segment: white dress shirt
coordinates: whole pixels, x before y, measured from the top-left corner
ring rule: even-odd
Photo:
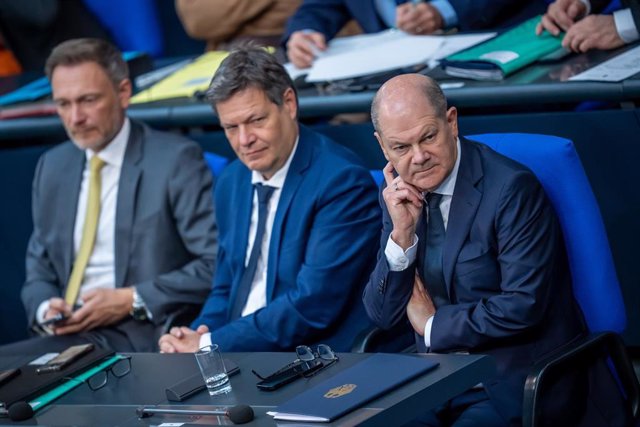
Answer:
[[[630,43],[640,38],[640,34],[639,33],[640,29],[636,28],[631,9],[628,8],[618,10],[613,13],[614,21],[616,30],[621,39],[626,43]],[[591,4],[589,0],[580,0],[587,8],[585,16],[591,13]]]
[[[402,271],[409,267],[416,259],[417,253],[418,236],[414,234],[413,243],[405,252],[390,236],[387,242],[385,249],[385,254],[389,267],[390,271]],[[457,141],[457,157],[452,171],[449,175],[437,188],[434,192],[442,195],[441,201],[439,206],[443,219],[445,230],[447,229],[449,213],[458,173],[461,155],[461,146],[459,138]],[[427,348],[430,348],[430,339],[433,315],[427,321],[425,328],[424,340]]]
[[[111,142],[97,154],[90,149],[85,150],[86,160],[82,178],[76,213],[74,229],[74,259],[79,249],[85,220],[89,187],[91,158],[96,155],[105,162],[101,172],[100,217],[99,217],[95,243],[85,270],[79,293],[79,303],[81,303],[82,295],[91,289],[104,288],[115,289],[115,224],[117,197],[120,175],[131,127],[129,119],[125,118],[123,126]],[[39,306],[37,312],[37,321],[41,323],[49,307],[49,301],[45,300]]]
[[[258,183],[275,188],[268,202],[268,212],[265,227],[264,237],[261,243],[261,248],[257,263],[256,271],[246,303],[241,313],[243,317],[249,315],[266,306],[267,272],[269,253],[269,248],[271,241],[271,234],[279,201],[291,162],[297,149],[298,141],[297,137],[293,148],[285,164],[271,178],[267,180],[257,171],[252,171],[252,185]],[[245,260],[245,267],[247,266],[255,240],[257,230],[258,218],[258,203],[257,192],[253,191],[252,211]],[[200,336],[200,349],[212,344],[211,334],[207,333]]]

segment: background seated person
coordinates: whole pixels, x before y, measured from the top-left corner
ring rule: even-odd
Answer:
[[[297,96],[290,77],[275,56],[258,47],[245,47],[231,53],[223,62],[213,78],[207,94],[229,141],[238,158],[224,170],[217,183],[215,192],[217,223],[221,234],[216,273],[210,295],[198,319],[188,328],[174,328],[159,340],[161,351],[193,352],[210,341],[219,344],[222,351],[280,351],[320,341],[342,351],[348,351],[356,334],[369,325],[360,297],[363,286],[375,260],[380,222],[380,212],[374,180],[352,152],[297,123],[298,107]]]
[[[50,80],[58,113],[71,140],[57,146],[42,155],[35,171],[32,205],[34,229],[28,245],[26,260],[26,281],[22,290],[22,297],[30,324],[48,335],[0,347],[0,354],[33,354],[62,350],[72,345],[90,342],[119,351],[155,351],[162,328],[168,317],[190,305],[199,307],[206,298],[214,270],[217,231],[214,222],[211,174],[196,143],[174,135],[155,131],[125,116],[132,90],[127,66],[118,50],[107,42],[97,39],[77,39],[65,42],[54,49],[47,61],[46,70]],[[62,322],[42,327],[43,322],[58,315],[69,316]]]
[[[509,26],[544,12],[547,4],[542,0],[433,0],[428,2],[405,0],[304,0],[301,6],[288,22],[284,39],[287,49],[288,59],[299,68],[310,67],[317,51],[326,50],[326,45],[350,19],[355,19],[365,33],[375,33],[390,28],[397,28],[411,34],[429,34],[442,29],[458,28],[463,31],[488,29]]]
[[[250,39],[266,45],[277,46],[284,32],[286,21],[295,11],[302,1],[300,0],[175,0],[175,7],[179,18],[187,34],[194,39],[207,41],[206,50],[212,50],[229,49],[235,43]]]
[[[562,43],[565,48],[575,52],[585,52],[592,49],[598,49],[605,50],[614,49],[638,40],[640,28],[640,2],[636,0],[626,0],[622,2],[623,8],[614,12],[613,15],[598,14],[610,1],[594,0],[558,0],[549,5],[547,12],[542,19],[536,30],[537,34],[541,34],[544,29],[557,36],[562,31],[567,32]]]

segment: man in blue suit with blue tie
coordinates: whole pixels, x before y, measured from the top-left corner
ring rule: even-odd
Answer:
[[[317,52],[325,49],[327,44],[349,20],[354,19],[366,33],[375,33],[391,28],[397,28],[411,34],[422,35],[429,34],[442,29],[457,28],[462,31],[474,31],[509,27],[545,11],[547,3],[543,0],[433,0],[429,1],[419,0],[305,0],[290,19],[284,36],[289,60],[299,68],[305,68],[311,65]]]
[[[218,344],[223,351],[278,351],[291,349],[298,345],[322,341],[337,350],[348,351],[355,336],[369,324],[359,295],[374,264],[380,225],[380,213],[373,179],[354,154],[324,137],[297,123],[298,106],[296,93],[290,78],[276,58],[261,48],[245,47],[232,53],[223,62],[213,78],[207,94],[238,160],[228,166],[217,181],[215,193],[217,222],[220,231],[216,273],[210,295],[192,328],[174,328],[159,341],[162,352],[194,351],[211,341]]]
[[[371,319],[383,329],[407,322],[415,330],[418,350],[441,353],[464,352],[489,354],[495,358],[497,369],[496,375],[450,401],[440,409],[424,416],[426,425],[487,426],[520,425],[525,379],[532,366],[558,347],[582,336],[586,330],[583,319],[572,292],[571,279],[559,225],[553,209],[537,179],[530,170],[482,145],[458,136],[457,113],[455,107],[448,108],[444,94],[433,80],[421,75],[407,74],[391,79],[382,86],[373,101],[372,116],[377,139],[389,163],[384,170],[386,183],[382,190],[383,228],[378,262],[364,293],[365,306]],[[546,425],[571,425],[584,404],[584,378],[568,375],[547,390],[545,405]]]

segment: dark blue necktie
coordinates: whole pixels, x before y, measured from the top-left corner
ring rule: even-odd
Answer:
[[[255,237],[249,259],[242,276],[238,289],[231,314],[231,319],[239,318],[246,303],[257,268],[258,259],[259,259],[266,226],[266,221],[268,214],[268,202],[275,188],[258,183],[253,186],[257,192],[258,206],[258,222]]]
[[[449,299],[444,279],[443,270],[443,249],[445,238],[445,230],[443,218],[439,206],[442,198],[442,194],[430,193],[425,197],[427,203],[428,215],[425,255],[424,260],[424,277],[425,285],[436,307],[443,305],[449,304]]]

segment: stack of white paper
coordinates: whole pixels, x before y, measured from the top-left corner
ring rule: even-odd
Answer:
[[[290,64],[285,65],[293,79],[307,73],[306,82],[319,82],[339,80],[388,71],[420,64],[426,64],[445,57],[495,36],[495,33],[464,35],[434,36],[415,36],[393,29],[378,33],[361,35],[351,37],[337,38],[330,42],[326,51],[319,53],[311,68],[302,70]]]

